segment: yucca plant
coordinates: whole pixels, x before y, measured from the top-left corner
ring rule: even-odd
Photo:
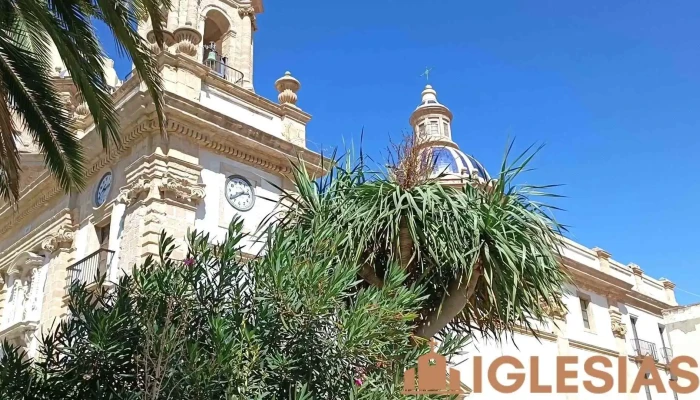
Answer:
[[[545,321],[542,304],[562,308],[561,295],[567,276],[560,267],[560,237],[563,227],[550,215],[554,207],[539,200],[558,196],[548,192],[552,185],[538,186],[517,183],[539,150],[528,149],[510,162],[512,144],[508,148],[496,179],[487,182],[467,181],[462,186],[445,185],[434,175],[430,152],[410,136],[395,149],[396,159],[387,170],[370,170],[362,152],[357,162],[348,155],[338,159],[326,176],[319,179],[310,175],[302,163],[294,164],[295,190],[285,192],[279,213],[266,220],[284,226],[296,226],[309,231],[323,230],[344,232],[338,253],[360,266],[360,277],[369,285],[381,287],[384,283],[387,265],[396,261],[408,275],[407,284],[420,284],[426,288],[427,296],[420,306],[420,322],[413,333],[417,337],[427,338],[452,332],[481,335],[500,340],[517,325],[531,327],[531,320]]]
[[[0,197],[15,202],[19,195],[20,156],[15,142],[19,131],[25,131],[32,137],[45,157],[45,165],[64,190],[79,189],[84,185],[84,167],[83,152],[72,127],[71,119],[52,81],[50,68],[51,44],[55,45],[82,99],[87,105],[94,119],[96,128],[105,147],[113,143],[120,144],[118,119],[104,73],[103,60],[104,52],[97,38],[93,22],[97,20],[104,22],[111,32],[119,50],[131,58],[138,74],[146,85],[153,100],[161,126],[161,132],[165,134],[162,87],[155,60],[147,44],[136,30],[138,20],[145,16],[150,17],[157,43],[162,47],[164,19],[161,9],[170,9],[171,0],[0,0]]]

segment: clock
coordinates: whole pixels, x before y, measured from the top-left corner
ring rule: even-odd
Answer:
[[[227,178],[224,190],[224,194],[229,204],[234,208],[240,211],[247,211],[253,208],[255,200],[254,188],[250,181],[243,177],[238,175],[232,175]]]
[[[98,184],[97,188],[95,192],[94,199],[95,205],[98,207],[102,206],[106,201],[111,188],[112,182],[112,172],[108,172],[103,175]]]

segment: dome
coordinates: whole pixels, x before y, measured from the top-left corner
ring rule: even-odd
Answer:
[[[432,157],[435,163],[432,176],[435,177],[441,174],[452,175],[457,175],[461,177],[471,177],[475,176],[486,181],[491,180],[485,168],[474,158],[464,153],[457,148],[442,146],[428,147],[432,153]]]

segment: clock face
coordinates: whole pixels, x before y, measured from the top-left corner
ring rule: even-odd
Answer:
[[[109,193],[111,188],[112,180],[112,172],[107,172],[100,180],[95,193],[95,206],[99,207],[104,204],[107,199]]]
[[[224,193],[229,204],[236,209],[240,211],[248,211],[253,207],[255,200],[254,188],[248,180],[241,176],[235,175],[229,177],[226,181]]]

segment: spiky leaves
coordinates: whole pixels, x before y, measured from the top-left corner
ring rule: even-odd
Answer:
[[[294,179],[299,192],[286,194],[280,223],[284,225],[296,224],[300,229],[337,231],[345,233],[338,252],[362,266],[361,277],[372,285],[383,281],[387,265],[396,259],[408,273],[407,281],[425,285],[427,297],[421,306],[422,325],[415,332],[417,336],[428,337],[451,330],[471,334],[474,330],[496,339],[517,325],[529,325],[528,319],[545,320],[540,305],[540,298],[561,305],[561,289],[568,279],[559,267],[558,250],[560,226],[549,214],[550,207],[538,201],[539,197],[548,197],[547,187],[516,186],[515,181],[533,159],[528,150],[511,165],[504,161],[498,179],[486,184],[471,183],[460,187],[446,186],[418,171],[419,176],[411,176],[415,171],[374,172],[368,169],[363,158],[354,164],[347,156],[325,178],[315,181],[299,163],[294,169]],[[399,163],[398,166],[423,165],[418,157],[418,162]],[[404,253],[407,248],[412,250],[408,262]],[[409,149],[401,154],[417,154]]]
[[[51,81],[50,60],[50,45],[55,45],[79,92],[80,97],[86,102],[105,147],[112,143],[120,145],[118,118],[112,102],[111,91],[104,75],[103,54],[93,26],[93,19],[101,19],[111,29],[118,47],[133,60],[137,71],[147,86],[155,104],[162,130],[165,136],[162,88],[155,61],[136,29],[137,15],[150,15],[157,40],[162,41],[163,18],[159,8],[170,8],[170,0],[119,0],[115,1],[81,0],[46,1],[36,0],[0,0],[0,100],[9,106],[0,108],[1,150],[3,155],[0,159],[0,195],[7,200],[16,201],[19,194],[19,165],[15,141],[11,140],[19,130],[26,131],[39,146],[49,170],[65,191],[82,188],[84,172],[82,151],[72,129],[71,117],[65,109]]]
[[[10,363],[0,363],[0,398],[61,399],[253,399],[399,399],[404,369],[415,366],[417,357],[427,350],[425,346],[415,347],[407,340],[414,326],[422,291],[419,287],[406,284],[406,271],[391,265],[384,274],[384,288],[362,287],[356,276],[358,268],[344,262],[335,250],[343,239],[341,232],[304,231],[295,227],[272,232],[264,256],[247,262],[240,250],[245,238],[240,220],[234,220],[226,237],[214,246],[212,237],[194,233],[188,237],[189,251],[184,260],[173,260],[173,239],[161,237],[160,254],[134,270],[133,277],[122,277],[115,287],[91,292],[79,284],[71,289],[69,317],[43,338],[37,364],[20,363],[15,351],[8,348]],[[448,356],[464,345],[464,340],[448,339],[441,347]]]

